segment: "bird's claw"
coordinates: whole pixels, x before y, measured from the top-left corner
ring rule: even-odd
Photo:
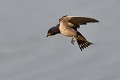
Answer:
[[[74,38],[72,38],[71,42],[74,46],[75,45],[74,42],[75,42]]]

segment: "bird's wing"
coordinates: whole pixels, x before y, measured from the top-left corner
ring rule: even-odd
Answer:
[[[92,18],[84,17],[75,16],[71,16],[65,15],[67,16],[63,16],[63,17],[59,19],[59,22],[61,22],[67,25],[69,26],[67,27],[72,27],[79,28],[81,24],[82,26],[84,23],[84,25],[88,23],[92,23],[99,22],[98,20]]]
[[[99,22],[98,20],[92,18],[84,17],[72,16],[65,16],[68,18],[68,22],[79,25],[88,23],[92,23]]]
[[[77,28],[81,27],[78,25],[88,24],[86,23],[91,23],[100,22],[98,20],[91,18],[86,17],[72,16],[66,16],[68,15],[64,16],[58,20],[66,23],[71,26],[68,27],[73,27]]]
[[[88,47],[88,46],[94,44],[86,40],[84,36],[79,32],[78,33],[78,37],[76,39],[79,47],[81,51],[85,48]]]

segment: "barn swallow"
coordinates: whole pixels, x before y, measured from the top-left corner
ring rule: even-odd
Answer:
[[[92,43],[87,40],[86,39],[79,31],[76,30],[81,27],[79,26],[82,25],[86,25],[87,23],[91,23],[100,22],[98,20],[91,18],[86,17],[72,16],[65,15],[64,17],[63,15],[63,17],[59,19],[59,24],[58,24],[54,27],[53,27],[48,30],[47,37],[50,36],[56,35],[57,34],[61,34],[65,36],[70,37],[72,38],[71,43],[74,44],[75,40],[76,40],[81,51],[85,48],[88,47],[88,46],[94,44]]]

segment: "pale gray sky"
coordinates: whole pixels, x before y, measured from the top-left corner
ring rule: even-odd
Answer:
[[[0,80],[120,80],[120,49],[119,45],[120,39],[119,35],[120,33],[120,29],[119,24],[120,20],[119,16],[120,16],[120,0],[72,0],[74,1],[66,0],[0,0]],[[83,16],[87,17],[91,17],[99,20],[100,23],[93,24],[89,24],[85,26],[81,26],[79,30],[88,40],[94,43],[91,47],[84,49],[82,53],[76,43],[74,46],[70,43],[71,39],[61,35],[57,35],[53,37],[46,38],[47,30],[54,26],[58,23],[58,19],[64,15]]]

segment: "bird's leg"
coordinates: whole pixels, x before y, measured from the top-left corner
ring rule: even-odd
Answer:
[[[75,39],[76,38],[72,37],[71,43],[74,45]]]

